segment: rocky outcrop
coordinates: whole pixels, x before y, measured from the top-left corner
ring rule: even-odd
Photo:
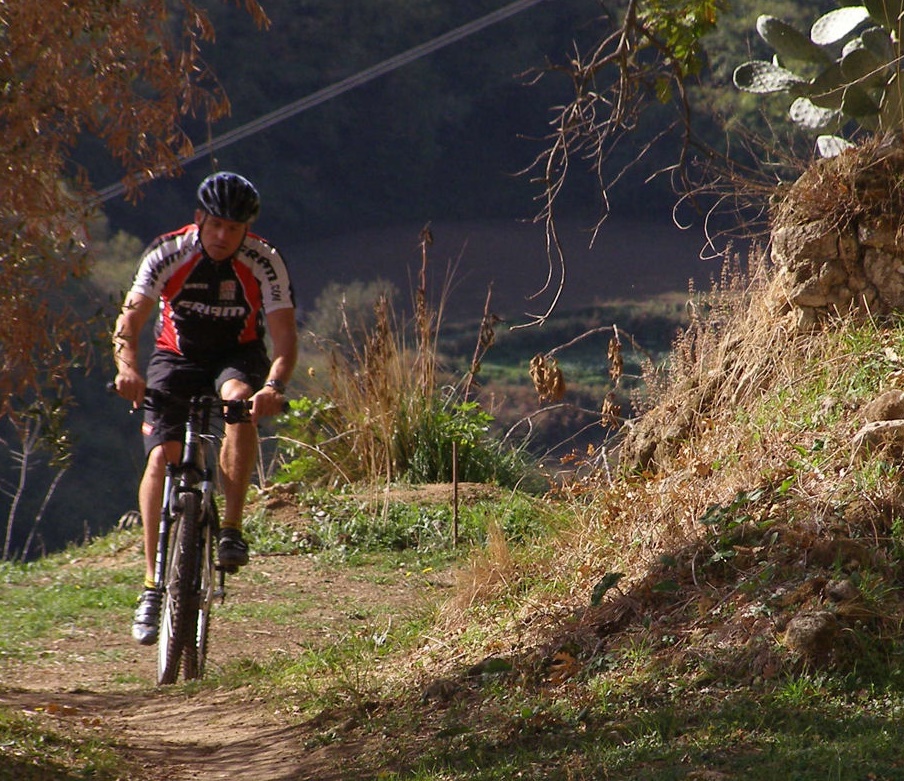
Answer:
[[[773,212],[770,255],[775,271],[775,302],[781,309],[794,313],[801,325],[816,324],[827,314],[863,313],[876,317],[904,307],[904,231],[902,227],[902,194],[900,183],[904,167],[904,147],[899,139],[891,138],[852,150],[832,159],[819,161],[783,192]]]
[[[743,343],[727,332],[721,345],[704,353],[708,363],[690,364],[677,392],[670,394],[670,408],[655,407],[628,424],[619,450],[621,464],[631,470],[655,471],[678,451],[697,426],[708,419],[713,404],[738,403],[744,394],[762,393],[769,362],[785,346],[837,317],[850,316],[879,319],[904,309],[904,163],[904,140],[889,138],[813,164],[797,181],[778,190],[773,204],[771,240],[759,278],[757,311],[750,310]],[[904,456],[904,394],[899,397],[886,396],[876,402],[889,408],[867,410],[866,422],[851,444],[856,455],[884,447]]]
[[[799,324],[805,326],[820,322],[828,314],[846,314],[853,311],[879,317],[904,307],[904,246],[899,246],[898,226],[889,223],[837,226],[832,221],[820,219],[802,224],[791,224],[778,227],[773,231],[771,257],[776,271],[774,292],[779,311],[794,311]]]

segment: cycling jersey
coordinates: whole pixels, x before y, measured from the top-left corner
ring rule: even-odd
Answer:
[[[263,315],[280,309],[294,307],[294,297],[287,268],[279,252],[261,237],[249,232],[242,245],[232,258],[216,262],[203,251],[197,225],[192,224],[158,237],[146,250],[140,262],[130,290],[159,302],[159,313],[154,330],[157,349],[188,357],[224,353],[237,346],[262,341],[264,333]]]

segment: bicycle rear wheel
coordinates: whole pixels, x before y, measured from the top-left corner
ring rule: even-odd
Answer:
[[[181,494],[181,509],[174,514],[170,527],[170,536],[165,574],[165,591],[158,647],[158,684],[170,684],[176,681],[184,649],[192,644],[197,624],[198,600],[196,575],[199,538],[199,523],[200,507],[198,494],[187,491]]]

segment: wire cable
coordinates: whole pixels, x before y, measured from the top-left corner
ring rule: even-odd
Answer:
[[[544,0],[517,0],[517,1],[395,56],[389,58],[373,66],[227,132],[209,141],[197,146],[192,154],[179,160],[184,167],[200,158],[269,128],[287,119],[316,106],[399,68],[538,4]],[[102,188],[98,193],[97,203],[103,203],[126,192],[126,186],[121,182]],[[148,176],[145,181],[154,177]]]

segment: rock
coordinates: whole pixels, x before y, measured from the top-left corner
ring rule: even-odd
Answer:
[[[859,458],[879,449],[889,450],[891,455],[901,455],[904,451],[904,419],[896,420],[881,420],[865,424],[853,437],[851,448],[855,457]]]
[[[787,225],[776,228],[772,234],[772,260],[779,268],[795,270],[814,262],[818,263],[839,256],[838,233],[823,221],[817,220],[808,223]]]
[[[450,701],[457,695],[461,688],[458,683],[450,679],[438,679],[425,687],[422,692],[421,701],[426,704],[432,701],[440,703],[446,703]]]
[[[898,390],[889,390],[864,406],[862,412],[862,417],[865,422],[904,420],[904,391]]]
[[[850,601],[859,598],[860,592],[856,585],[849,579],[831,580],[826,585],[824,590],[825,596],[834,602]]]
[[[776,308],[789,305],[797,311],[798,326],[803,328],[817,324],[828,315],[856,312],[867,316],[881,316],[904,307],[904,249],[898,243],[897,226],[880,217],[865,217],[846,223],[831,219],[813,219],[796,222],[792,209],[783,224],[779,219],[772,231],[771,259],[775,266],[777,284],[771,293]]]
[[[817,659],[823,657],[831,650],[839,628],[836,616],[831,611],[821,610],[799,613],[790,620],[785,631],[783,640],[785,645],[792,650],[809,659]]]

